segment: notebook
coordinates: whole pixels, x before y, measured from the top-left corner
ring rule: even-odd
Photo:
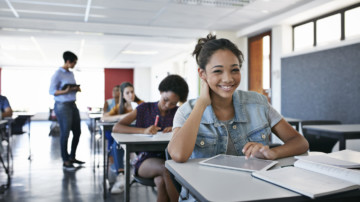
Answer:
[[[267,170],[273,166],[277,164],[277,161],[259,159],[257,158],[251,158],[245,159],[245,156],[236,156],[230,155],[220,154],[218,155],[199,162],[202,165],[210,166],[228,169],[232,169],[237,170],[250,172],[257,171],[263,171]]]

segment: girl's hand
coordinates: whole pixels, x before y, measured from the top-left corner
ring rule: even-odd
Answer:
[[[164,127],[163,133],[173,132],[172,131],[172,127],[166,127],[165,129]]]
[[[151,126],[147,128],[144,130],[144,134],[156,134],[160,129],[161,131],[161,128],[154,125],[151,125]]]
[[[207,106],[211,104],[210,91],[209,85],[208,84],[206,80],[202,79],[201,80],[201,84],[200,95],[198,100],[200,100]]]
[[[245,157],[245,158],[254,157],[263,159],[267,159],[271,160],[276,159],[276,155],[275,152],[270,149],[269,146],[262,145],[261,143],[252,142],[248,142],[244,147],[242,151],[244,153]]]

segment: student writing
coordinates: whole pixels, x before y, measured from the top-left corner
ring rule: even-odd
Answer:
[[[155,134],[159,131],[167,132],[171,132],[172,130],[173,119],[177,109],[177,103],[186,101],[188,93],[188,85],[184,79],[177,75],[170,75],[163,79],[159,85],[159,89],[161,97],[158,102],[150,102],[141,104],[133,111],[127,115],[114,126],[113,132],[124,133],[132,133]],[[135,165],[135,174],[141,177],[148,178],[153,178],[157,188],[157,201],[177,201],[178,197],[178,194],[165,167],[165,157],[164,150],[160,152],[141,152],[138,157],[138,160]],[[135,127],[128,126],[136,119]],[[157,114],[159,117],[156,127],[155,125],[155,121]]]

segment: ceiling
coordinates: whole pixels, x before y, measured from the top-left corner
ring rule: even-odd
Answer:
[[[250,34],[256,29],[269,27],[290,16],[329,2],[340,4],[352,3],[352,0],[238,0],[115,0],[25,0],[0,0],[0,67],[56,67],[63,64],[62,53],[67,50],[73,51],[79,58],[77,67],[82,68],[129,68],[148,67],[182,53],[190,53],[196,39],[204,36],[211,31],[232,31],[242,35]],[[267,21],[267,24],[260,24]],[[272,19],[276,21],[268,21]]]

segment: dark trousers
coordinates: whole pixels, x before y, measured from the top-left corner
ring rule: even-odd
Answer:
[[[76,102],[55,102],[55,106],[54,108],[57,119],[60,126],[60,137],[61,155],[64,162],[69,160],[71,159],[75,159],[76,151],[78,144],[81,132],[81,128],[80,123],[81,122],[80,117],[79,111],[75,103]],[[70,131],[72,131],[73,135],[70,154],[68,153],[67,148]]]

